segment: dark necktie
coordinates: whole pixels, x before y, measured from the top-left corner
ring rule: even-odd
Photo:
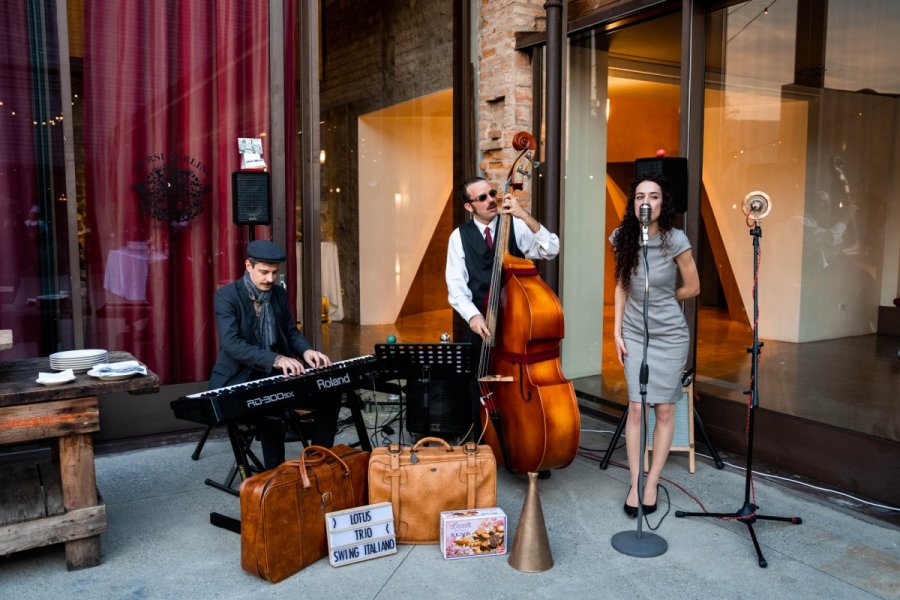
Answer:
[[[490,227],[486,227],[484,235],[485,235],[485,241],[489,249],[493,249],[493,242],[491,234],[491,230]]]

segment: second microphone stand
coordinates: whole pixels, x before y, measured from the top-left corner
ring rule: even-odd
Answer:
[[[642,361],[639,376],[641,403],[640,436],[641,443],[639,456],[638,499],[637,529],[619,532],[614,535],[611,541],[613,548],[623,554],[634,557],[649,558],[659,556],[666,552],[668,546],[666,540],[657,534],[650,532],[644,532],[642,527],[644,519],[643,489],[645,477],[644,472],[644,457],[646,450],[646,404],[647,386],[649,379],[649,367],[647,361],[649,338],[649,283],[648,238],[644,229],[643,244],[643,257],[645,269],[645,278],[643,312],[644,333]]]
[[[761,229],[757,220],[750,233],[753,237],[754,259],[753,314],[753,345],[749,351],[752,355],[751,368],[751,382],[748,423],[747,428],[747,448],[744,503],[735,513],[716,513],[676,511],[675,516],[679,518],[688,517],[710,517],[734,519],[744,523],[748,529],[757,554],[759,567],[767,568],[767,561],[763,555],[752,524],[758,520],[780,521],[795,524],[802,524],[802,519],[796,516],[788,517],[761,515],[756,512],[759,507],[751,500],[754,430],[755,412],[759,405],[758,380],[759,353],[762,346],[758,337],[758,276]]]

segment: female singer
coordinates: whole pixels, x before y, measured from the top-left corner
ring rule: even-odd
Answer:
[[[689,240],[684,233],[671,225],[675,215],[674,202],[664,177],[646,174],[635,179],[631,186],[630,203],[621,223],[610,238],[616,259],[614,335],[618,360],[624,367],[628,387],[629,403],[626,425],[626,446],[631,478],[631,484],[624,506],[625,513],[634,519],[638,513],[638,492],[641,418],[640,369],[643,357],[644,329],[643,311],[646,274],[642,248],[641,204],[649,204],[647,263],[649,267],[648,325],[649,339],[647,358],[649,373],[646,402],[655,409],[656,425],[654,431],[652,460],[640,500],[646,515],[656,511],[658,482],[671,446],[674,430],[674,403],[682,397],[682,376],[689,350],[689,331],[679,303],[699,294],[699,279]],[[676,287],[676,273],[681,275],[682,286]]]

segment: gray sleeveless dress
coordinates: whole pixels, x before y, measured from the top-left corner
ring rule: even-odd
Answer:
[[[662,253],[660,234],[650,237],[648,241],[648,256],[650,279],[648,309],[649,339],[647,361],[649,372],[646,400],[648,404],[673,403],[682,397],[681,377],[685,367],[689,346],[689,330],[679,303],[675,298],[676,278],[678,270],[674,257],[691,248],[688,238],[682,231],[674,228],[668,232],[668,248]],[[642,361],[644,334],[643,311],[645,283],[645,267],[642,249],[636,272],[632,276],[623,315],[623,337],[628,353],[625,359],[625,371],[630,402],[640,402],[640,366]]]

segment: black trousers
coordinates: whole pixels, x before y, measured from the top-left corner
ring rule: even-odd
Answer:
[[[342,393],[329,393],[301,403],[295,407],[314,410],[312,430],[308,432],[311,444],[329,448],[333,446],[337,423],[342,403]],[[285,437],[287,429],[287,414],[272,414],[258,417],[248,422],[255,427],[262,446],[263,464],[266,469],[273,469],[285,461]],[[305,436],[307,432],[300,432]]]

